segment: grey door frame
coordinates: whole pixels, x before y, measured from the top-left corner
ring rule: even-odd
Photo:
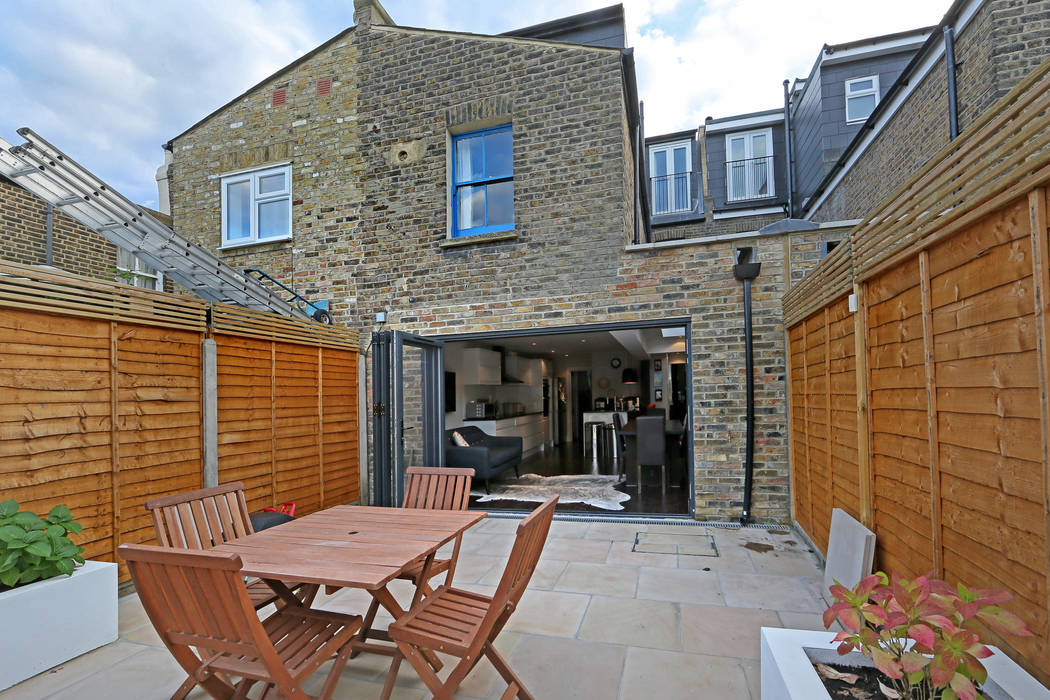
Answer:
[[[404,495],[404,473],[407,466],[445,466],[444,435],[444,340],[424,337],[401,331],[381,331],[373,334],[373,381],[374,393],[373,416],[374,433],[373,468],[376,505],[393,506],[401,503]],[[422,408],[423,424],[419,426],[405,425],[404,354],[406,346],[422,350]],[[406,465],[404,443],[406,431],[415,429],[422,430],[423,452],[423,465]]]
[[[695,458],[695,437],[693,433],[694,417],[693,388],[694,374],[693,370],[692,319],[687,316],[661,319],[644,319],[629,321],[513,329],[498,331],[484,331],[449,334],[440,336],[440,341],[447,342],[482,340],[528,336],[564,335],[587,332],[679,326],[685,327],[687,367],[687,396],[688,410],[686,427],[690,442],[690,448],[687,454],[688,484],[688,511],[691,517],[696,511]]]

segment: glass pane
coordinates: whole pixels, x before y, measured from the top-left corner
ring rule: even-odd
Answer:
[[[666,150],[652,151],[652,162],[651,164],[653,177],[658,177],[666,175],[668,171],[667,154]]]
[[[250,227],[250,181],[235,182],[228,185],[226,190],[227,198],[227,240],[234,241],[249,238],[251,234]]]
[[[505,130],[484,135],[485,147],[485,173],[487,177],[498,177],[513,175],[513,155],[512,134],[511,130]]]
[[[742,137],[738,137],[730,139],[730,149],[729,160],[741,160],[745,158],[745,139]]]
[[[488,209],[488,219],[487,223],[489,226],[513,224],[514,220],[513,187],[513,181],[506,181],[487,185]]]
[[[457,229],[461,231],[485,225],[485,186],[464,186],[459,188],[457,192],[458,206]]]
[[[670,209],[669,198],[668,176],[653,177],[652,184],[653,214],[667,213]]]
[[[749,196],[754,197],[758,197],[767,196],[769,192],[768,187],[768,178],[769,170],[764,161],[755,161],[751,171],[751,179]]]
[[[673,173],[684,173],[688,171],[687,162],[687,151],[685,147],[678,147],[674,149],[673,155],[674,167]]]
[[[752,158],[758,158],[770,155],[768,139],[765,133],[752,135]]]
[[[117,267],[123,270],[135,270],[136,257],[130,252],[120,248],[117,248]]]
[[[854,81],[849,84],[849,92],[856,92],[864,90],[869,90],[873,88],[873,79],[862,80]]]
[[[876,99],[875,95],[867,95],[859,97],[849,98],[847,102],[847,120],[851,121],[855,120],[866,119],[874,109],[876,104]]]
[[[285,199],[276,201],[258,204],[259,239],[268,238],[283,237],[289,235],[289,200]]]
[[[732,165],[730,169],[730,199],[738,199],[746,197],[745,186],[745,167],[743,163]]]
[[[260,177],[258,181],[259,185],[259,194],[263,195],[276,192],[281,192],[286,189],[285,182],[285,172],[280,172]]]
[[[690,173],[686,172],[680,172],[673,175],[673,197],[674,207],[676,211],[689,210],[691,201],[690,194]]]
[[[469,138],[462,138],[456,141],[456,182],[468,181],[482,177],[484,173],[483,166],[483,137],[471,137]]]

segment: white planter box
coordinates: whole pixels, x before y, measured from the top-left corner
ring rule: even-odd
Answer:
[[[833,632],[770,628],[762,627],[761,632],[761,696],[763,700],[821,700],[830,698],[812,664],[814,660],[821,663],[844,663],[857,666],[871,666],[870,661],[857,653],[839,657],[832,642],[835,636]],[[1050,700],[1050,692],[997,648],[989,645],[994,655],[981,661],[989,672],[989,683],[985,684],[985,696],[994,700]]]
[[[117,593],[117,565],[109,562],[88,561],[69,576],[61,576],[36,582],[0,593],[0,619],[5,640],[0,646],[0,690],[4,689],[98,647],[116,640],[118,636]]]

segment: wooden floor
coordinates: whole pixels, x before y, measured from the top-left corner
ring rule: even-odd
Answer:
[[[586,512],[612,516],[649,514],[689,516],[688,483],[684,451],[669,448],[667,471],[668,487],[665,495],[661,490],[659,469],[649,467],[643,469],[643,487],[640,494],[634,484],[635,472],[633,462],[629,462],[631,486],[620,485],[616,489],[630,495],[632,499],[623,503],[624,511],[611,511],[583,504],[559,504],[557,510],[561,512]],[[578,445],[570,443],[550,448],[524,460],[518,468],[521,475],[530,473],[545,476],[592,473],[592,462],[590,456],[584,457],[581,453]],[[495,501],[478,503],[475,495],[471,500],[471,507],[487,510],[532,510],[538,504],[515,501]],[[506,471],[499,480],[514,480],[514,471]],[[602,468],[601,473],[611,473],[609,469]]]

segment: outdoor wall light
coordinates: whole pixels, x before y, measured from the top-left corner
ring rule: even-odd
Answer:
[[[621,380],[622,384],[637,384],[639,381],[638,371],[633,368],[625,368],[622,373]]]

